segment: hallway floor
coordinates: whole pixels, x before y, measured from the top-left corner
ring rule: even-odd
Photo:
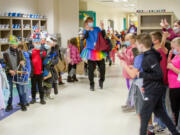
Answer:
[[[61,93],[53,100],[49,100],[46,105],[43,106],[38,103],[29,107],[27,112],[23,112],[19,111],[8,117],[0,122],[0,135],[138,135],[139,127],[139,121],[135,113],[123,113],[121,110],[121,106],[125,103],[127,95],[126,82],[121,76],[120,65],[113,65],[112,67],[107,69],[106,81],[104,85],[104,90],[100,90],[97,83],[98,81],[96,78],[96,91],[92,93],[89,89],[89,85],[87,77],[80,77],[79,82],[74,84],[67,84],[67,83],[63,86],[59,87]]]

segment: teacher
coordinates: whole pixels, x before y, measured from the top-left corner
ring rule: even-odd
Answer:
[[[90,83],[90,90],[93,91],[95,90],[94,75],[94,70],[96,69],[96,65],[97,65],[99,69],[98,69],[100,73],[99,85],[100,89],[103,89],[103,84],[105,80],[105,62],[104,58],[108,55],[104,52],[103,52],[95,50],[95,46],[97,42],[98,38],[98,33],[101,32],[102,32],[104,38],[106,34],[104,29],[104,25],[105,24],[101,23],[101,29],[98,27],[93,27],[94,22],[93,18],[89,17],[88,17],[85,22],[85,28],[84,35],[84,39],[86,39],[86,46],[83,50],[81,54],[81,58],[88,61],[88,76]]]

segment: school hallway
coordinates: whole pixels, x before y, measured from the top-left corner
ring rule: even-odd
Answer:
[[[89,83],[87,77],[82,76],[78,83],[71,84],[67,84],[63,86],[59,87],[61,93],[52,100],[48,100],[46,105],[43,106],[38,103],[34,105],[31,105],[27,112],[18,111],[0,122],[0,129],[1,135],[51,135],[51,134],[56,135],[133,135],[138,135],[139,127],[139,122],[135,113],[123,113],[121,109],[121,105],[124,105],[127,95],[127,91],[124,79],[121,76],[120,65],[113,65],[111,68],[107,67],[106,81],[104,85],[104,90],[99,90],[97,83],[96,84],[96,91],[92,93],[89,89]],[[96,83],[98,81],[96,78]]]

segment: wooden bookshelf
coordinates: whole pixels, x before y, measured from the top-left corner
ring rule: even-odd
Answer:
[[[173,26],[174,18],[174,13],[172,12],[166,12],[162,13],[138,13],[138,34],[145,32],[149,32],[147,33],[154,31],[162,31],[162,29],[160,25],[161,19],[167,19],[168,23],[172,26]]]
[[[30,37],[34,30],[38,28],[39,29],[45,31],[43,30],[47,30],[47,19],[38,19],[30,18],[12,17],[8,17],[0,16],[0,51],[8,48],[8,40],[10,35],[15,35],[21,41],[26,42]]]

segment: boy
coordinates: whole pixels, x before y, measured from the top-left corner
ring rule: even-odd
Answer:
[[[41,47],[41,43],[40,34],[38,30],[37,29],[33,36],[33,40],[34,50],[33,48],[31,56],[32,70],[31,80],[32,84],[32,99],[31,104],[34,104],[36,101],[36,89],[37,87],[35,86],[38,86],[38,88],[40,95],[40,103],[44,105],[45,104],[46,104],[45,100],[44,99],[44,91],[42,87],[42,79],[43,81],[42,74],[43,67],[42,60],[43,62],[42,58],[45,57],[46,54],[45,51],[41,51],[40,49]]]
[[[13,110],[12,101],[13,103],[13,77],[16,76],[16,71],[19,65],[23,66],[25,62],[25,60],[23,56],[22,52],[17,49],[19,43],[18,42],[17,38],[11,34],[9,42],[10,46],[8,50],[3,54],[4,56],[4,61],[6,65],[5,69],[6,71],[7,77],[9,82],[10,90],[10,96],[8,101],[8,105],[6,109],[6,112]],[[21,88],[19,84],[16,84],[16,88],[17,88],[20,99],[21,110],[24,111],[28,110],[27,109],[25,105],[26,103],[26,95],[25,90]]]
[[[161,58],[159,53],[150,47],[152,47],[152,40],[150,35],[148,34],[139,34],[137,38],[138,48],[143,50],[142,51],[144,52],[144,56],[142,64],[143,71],[137,73],[137,75],[139,78],[143,78],[143,84],[144,100],[142,108],[140,113],[141,121],[140,135],[146,135],[147,133],[147,129],[148,123],[153,112],[158,117],[164,122],[173,135],[180,135],[177,131],[175,126],[165,111],[164,106],[163,108],[162,98],[163,92],[165,88],[163,84],[163,74],[160,65]]]
[[[163,38],[161,33],[159,32],[152,32],[151,35],[152,41],[154,46],[153,47],[154,49],[160,53],[162,60],[161,58],[160,65],[161,69],[163,73],[163,82],[166,87],[168,87],[168,81],[167,72],[168,74],[167,65],[167,56],[168,50],[165,46],[165,43],[163,43],[162,38]],[[155,119],[160,127],[157,131],[157,132],[161,132],[162,131],[166,128],[164,124],[159,119],[155,118]],[[163,93],[163,98],[162,96],[163,104],[163,105],[165,108],[166,109],[165,101],[166,93],[166,88]]]

